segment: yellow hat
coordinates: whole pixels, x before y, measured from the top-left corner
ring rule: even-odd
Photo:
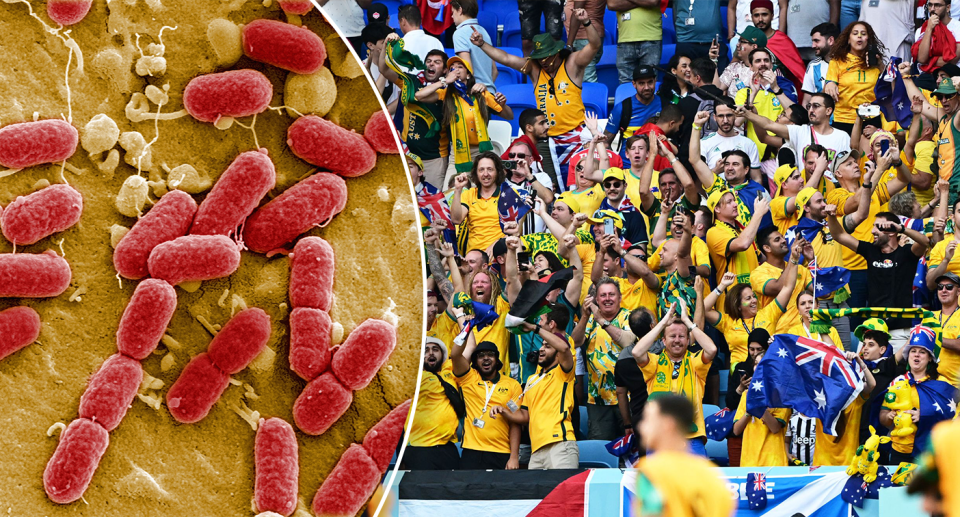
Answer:
[[[796,204],[798,212],[802,214],[802,208],[807,205],[809,201],[818,191],[817,189],[808,187],[801,190],[798,194],[796,198]]]
[[[915,149],[915,156],[914,170],[927,173],[932,173],[931,169],[934,161],[933,154],[936,144],[930,141],[921,141],[916,144]]]
[[[727,193],[733,193],[731,189],[715,190],[708,198],[706,204],[709,211],[713,213],[716,207],[719,203],[723,196]]]
[[[602,223],[607,219],[613,219],[616,227],[620,229],[623,229],[624,222],[622,216],[612,210],[606,209],[604,210],[597,210],[592,216],[588,217],[588,220],[593,223]]]
[[[870,318],[865,321],[855,329],[854,334],[861,342],[864,338],[864,333],[867,331],[874,331],[882,333],[886,335],[889,340],[890,334],[887,325],[884,320],[877,318]]]
[[[417,164],[421,171],[423,170],[423,163],[421,158],[417,155],[411,152],[407,152],[405,155],[407,159],[411,160],[412,161]]]
[[[603,182],[609,178],[618,179],[625,182],[626,181],[626,177],[623,169],[616,167],[612,167],[605,170],[603,177]]]
[[[473,76],[473,72],[471,64],[465,61],[458,56],[453,56],[447,60],[446,66],[448,70],[454,63],[459,63],[463,65],[468,71]]]
[[[573,193],[568,191],[562,193],[555,197],[555,202],[562,202],[570,208],[571,212],[576,213],[580,212],[580,207],[579,203]]]
[[[785,164],[778,167],[775,172],[774,177],[774,181],[777,186],[777,189],[775,193],[775,197],[780,195],[780,189],[782,185],[792,174],[797,168],[794,166],[787,164]]]

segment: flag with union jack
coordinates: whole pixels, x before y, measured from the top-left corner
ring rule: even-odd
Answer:
[[[864,386],[863,375],[856,363],[847,360],[842,350],[834,346],[810,338],[786,334],[778,334],[757,366],[747,393],[747,412],[756,417],[761,418],[767,408],[791,408],[807,416],[821,420],[824,431],[836,437],[836,425],[843,411],[861,392]]]
[[[735,411],[725,408],[723,408],[713,414],[705,417],[704,421],[706,430],[706,436],[710,439],[716,441],[722,441],[729,435],[732,430],[734,422]]]
[[[748,473],[746,483],[746,494],[748,501],[750,510],[765,510],[768,502],[767,497],[767,488],[766,475],[763,473]]]
[[[902,127],[908,128],[912,120],[911,102],[898,67],[901,61],[900,57],[892,57],[887,66],[881,74],[875,86],[875,104],[879,106],[884,117],[889,121],[897,121]]]
[[[442,192],[438,192],[431,194],[425,191],[421,194],[418,193],[417,197],[419,209],[431,223],[439,219],[446,222],[448,228],[452,228],[456,225],[452,223],[449,206],[445,196]]]
[[[531,211],[531,207],[525,203],[518,193],[510,186],[505,183],[501,187],[501,192],[497,203],[501,230],[503,230],[505,223],[510,222],[515,222],[519,223],[524,216]]]

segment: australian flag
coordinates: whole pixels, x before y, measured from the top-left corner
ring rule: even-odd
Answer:
[[[443,193],[438,191],[430,185],[425,184],[431,188],[425,188],[417,196],[418,206],[428,221],[433,222],[437,220],[442,220],[446,222],[449,229],[455,226],[452,222],[448,203]],[[429,192],[432,188],[433,192]]]
[[[778,334],[757,366],[747,393],[747,412],[760,419],[767,408],[791,408],[807,416],[821,420],[824,431],[836,437],[836,424],[843,411],[860,393],[864,386],[863,376],[857,364],[847,361],[842,351],[835,346],[804,337],[786,334]]]
[[[764,473],[748,473],[746,483],[746,493],[750,510],[764,510],[767,506],[767,487],[766,478]]]
[[[519,222],[531,209],[521,198],[519,194],[511,187],[504,183],[501,187],[501,192],[498,201],[498,206],[499,220],[502,231],[506,222]]]
[[[735,411],[733,411],[728,408],[724,408],[711,415],[705,417],[706,436],[711,440],[718,441],[724,440],[732,430],[734,422]]]
[[[928,269],[928,263],[925,256],[918,261],[916,272],[912,284],[912,291],[913,307],[924,308],[930,307],[931,303],[932,295],[927,285],[926,280]]]
[[[849,477],[841,493],[841,498],[846,502],[860,508],[864,507],[864,499],[879,499],[879,489],[892,486],[891,476],[886,467],[880,466],[877,472],[877,477],[873,482],[868,484],[863,480],[863,476],[858,474]]]
[[[889,121],[896,121],[903,127],[909,127],[912,118],[911,103],[901,76],[897,67],[902,60],[898,57],[892,57],[889,63],[880,76],[875,88],[876,99],[874,103],[879,106],[885,118]]]
[[[819,267],[815,256],[813,260],[808,266],[814,281],[815,295],[819,298],[827,296],[842,288],[848,284],[851,274],[847,269],[839,266],[825,267]],[[784,236],[790,249],[799,236],[811,243],[824,228],[824,224],[803,216],[795,226],[791,227]],[[789,251],[786,260],[790,260]]]
[[[455,344],[462,346],[466,341],[467,336],[472,329],[481,330],[498,320],[499,316],[492,305],[485,304],[474,301],[471,303],[474,317],[466,322],[462,331],[454,340]]]
[[[632,433],[605,444],[605,447],[610,454],[616,457],[623,458],[628,468],[632,467],[639,459],[639,453],[634,446],[636,439]]]

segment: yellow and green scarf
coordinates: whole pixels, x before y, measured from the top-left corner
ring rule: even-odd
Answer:
[[[679,391],[674,393],[671,389],[674,363],[667,355],[666,351],[662,351],[658,356],[654,382],[650,390],[649,400],[666,394],[673,393],[683,396],[693,401],[699,400],[700,396],[697,390],[696,375],[690,362],[691,353],[687,351],[681,361],[677,383]],[[700,431],[695,423],[690,433]]]
[[[412,74],[404,69],[423,70],[425,66],[418,56],[404,49],[404,41],[400,39],[386,44],[386,65],[397,74],[400,80],[400,101],[412,116],[421,118],[429,128],[424,137],[430,138],[440,132],[440,123],[426,107],[415,99],[415,94],[424,84],[421,74]]]
[[[450,129],[454,155],[456,172],[460,173],[471,172],[473,161],[470,150],[469,137],[469,129],[465,114],[467,109],[475,109],[472,102],[467,100],[450,85],[448,89],[448,95],[454,95],[455,113]],[[491,151],[493,148],[487,132],[486,123],[480,115],[480,111],[476,108],[474,119],[479,151]],[[475,102],[486,102],[481,97]]]
[[[840,309],[817,309],[811,312],[812,317],[809,331],[823,334],[829,332],[833,319],[855,315],[866,320],[870,318],[897,319],[920,319],[922,325],[931,329],[937,334],[935,349],[935,355],[939,357],[941,346],[941,327],[938,318],[930,311],[920,308],[844,308]]]

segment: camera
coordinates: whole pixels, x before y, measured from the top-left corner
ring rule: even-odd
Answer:
[[[517,166],[517,161],[515,160],[504,160],[503,163],[504,169],[507,171],[512,171],[516,170]]]
[[[526,362],[532,364],[538,364],[539,360],[539,350],[530,350],[526,355]]]

